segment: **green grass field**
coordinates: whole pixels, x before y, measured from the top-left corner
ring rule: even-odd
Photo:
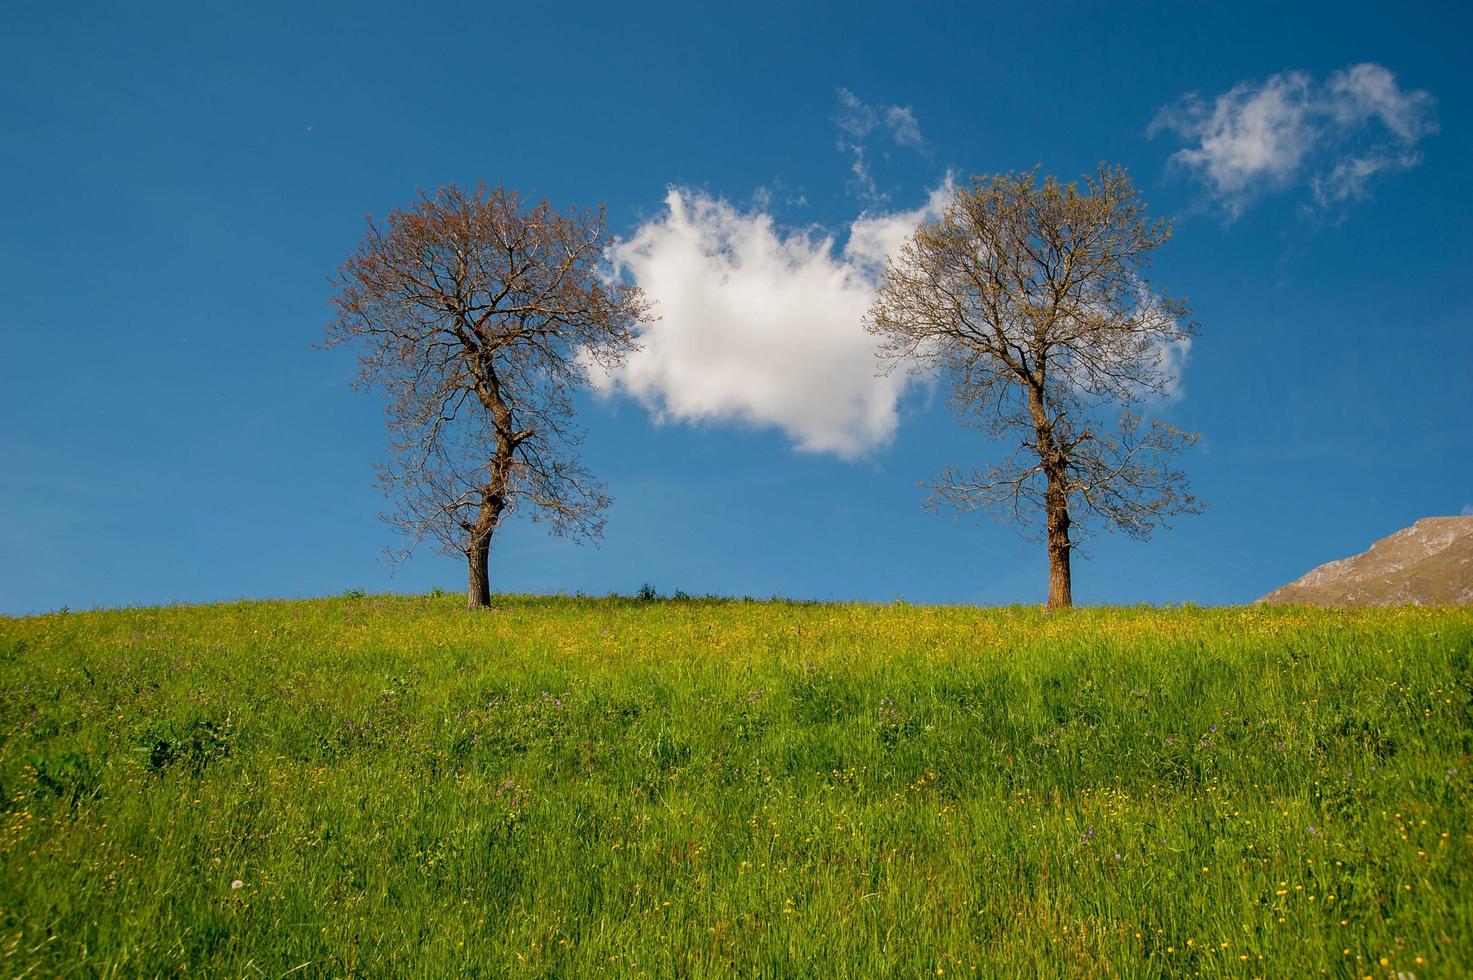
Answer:
[[[471,616],[453,596],[252,603],[0,619],[0,976],[139,976],[201,971],[214,975],[813,976],[1468,976],[1473,970],[1473,615],[1468,610],[1102,609],[1047,616],[1036,610],[778,603],[503,598],[495,612]]]

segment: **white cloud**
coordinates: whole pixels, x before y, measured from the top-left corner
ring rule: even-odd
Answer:
[[[1146,400],[1167,403],[1178,402],[1185,396],[1183,380],[1187,363],[1190,357],[1193,340],[1189,334],[1184,332],[1171,340],[1155,339],[1150,356],[1155,372],[1165,382],[1158,392],[1145,394]],[[1162,323],[1168,322],[1169,315],[1163,310],[1159,296],[1151,292],[1142,283],[1137,289],[1138,316]],[[1173,332],[1181,330],[1180,322],[1170,317],[1170,327]]]
[[[1402,89],[1389,69],[1366,62],[1331,74],[1322,84],[1302,71],[1280,73],[1261,83],[1243,82],[1207,103],[1194,93],[1161,110],[1148,128],[1149,136],[1172,130],[1190,144],[1174,153],[1171,160],[1201,180],[1230,216],[1235,217],[1261,192],[1308,185],[1318,206],[1328,207],[1364,197],[1368,181],[1379,172],[1413,168],[1422,158],[1415,144],[1437,130],[1433,97],[1425,91]]]
[[[850,90],[841,87],[837,91],[840,107],[834,121],[841,131],[857,140],[861,140],[868,136],[879,122],[879,116],[876,110],[861,101]]]
[[[1461,511],[1461,516],[1473,516],[1473,502],[1469,502],[1464,505]]]
[[[893,143],[924,152],[925,143],[912,106],[872,106],[862,101],[849,90],[841,87],[837,91],[839,107],[834,120],[841,134],[836,143],[837,150],[851,155],[849,191],[862,200],[876,205],[888,200],[888,195],[880,191],[870,169],[868,153],[871,135],[881,128]]]
[[[640,348],[615,373],[598,378],[602,388],[634,396],[662,420],[693,422],[736,422],[782,430],[799,449],[853,458],[889,441],[897,425],[896,403],[906,382],[903,372],[877,377],[876,342],[862,327],[885,256],[897,249],[920,221],[936,217],[950,196],[950,178],[915,211],[862,215],[850,225],[848,243],[839,251],[833,236],[810,230],[782,230],[764,210],[743,211],[701,192],[671,188],[665,199],[666,209],[609,250],[616,272],[637,282],[655,300],[658,320],[643,327]]]
[[[862,215],[851,224],[849,236],[844,249],[845,258],[871,279],[883,270],[886,258],[897,254],[905,241],[921,222],[938,218],[953,195],[954,187],[954,174],[948,173],[938,187],[931,191],[924,203],[914,210]]]
[[[1363,156],[1352,156],[1339,160],[1328,173],[1318,174],[1311,178],[1310,185],[1316,203],[1323,207],[1362,199],[1367,196],[1366,186],[1371,177],[1385,170],[1409,169],[1421,162],[1421,154],[1413,152],[1393,153],[1381,151],[1374,151]]]
[[[862,200],[877,204],[883,203],[888,200],[888,195],[880,191],[871,173],[863,145],[853,145],[848,148],[852,155],[851,168],[851,178],[847,185],[849,191]]]
[[[1300,72],[1271,77],[1261,88],[1242,83],[1217,99],[1211,111],[1193,97],[1159,114],[1152,126],[1153,132],[1169,128],[1199,140],[1198,147],[1179,150],[1172,159],[1192,169],[1221,196],[1234,199],[1259,182],[1284,183],[1299,169],[1314,137],[1306,122],[1309,79]]]
[[[890,106],[886,112],[885,119],[892,138],[898,145],[921,146],[924,142],[912,107]]]
[[[1436,131],[1435,100],[1428,92],[1420,90],[1407,92],[1400,89],[1392,72],[1375,63],[1362,63],[1331,75],[1327,84],[1334,112],[1343,124],[1358,125],[1375,116],[1402,141],[1410,143]]]

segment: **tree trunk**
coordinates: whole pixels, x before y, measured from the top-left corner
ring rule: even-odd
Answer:
[[[470,543],[465,553],[468,561],[467,607],[470,612],[490,608],[489,577],[489,553],[493,536],[499,524],[499,519],[505,508],[505,491],[509,461],[509,456],[499,456],[493,461],[492,481],[480,490],[482,497],[475,525],[469,529]]]
[[[489,577],[489,563],[490,535],[488,534],[473,541],[470,549],[466,552],[468,563],[467,610],[472,611],[490,608]]]
[[[1047,608],[1051,610],[1072,607],[1072,597],[1069,528],[1070,524],[1067,496],[1052,479],[1046,493],[1046,511],[1047,545],[1049,564],[1049,589]]]
[[[1028,376],[1030,414],[1035,427],[1041,467],[1046,481],[1044,498],[1049,566],[1049,588],[1047,608],[1052,610],[1072,607],[1068,500],[1067,453],[1059,447],[1054,436],[1054,420],[1050,416],[1044,394],[1042,371],[1036,376]]]

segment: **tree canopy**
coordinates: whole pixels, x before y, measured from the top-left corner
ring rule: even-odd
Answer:
[[[469,560],[468,603],[472,608],[489,605],[487,559],[493,534],[506,515],[524,508],[556,533],[586,538],[601,535],[609,497],[584,466],[576,450],[584,435],[575,422],[572,393],[586,382],[589,364],[612,367],[636,347],[635,330],[650,306],[637,286],[608,281],[604,274],[604,212],[576,209],[558,214],[546,200],[528,204],[515,190],[479,185],[471,192],[449,184],[377,222],[370,218],[364,240],[343,264],[335,281],[337,317],[327,331],[327,344],[356,343],[360,351],[360,385],[386,391],[389,453],[379,470],[381,483],[396,502],[387,519],[415,544],[427,537]]]
[[[1201,510],[1171,458],[1196,439],[1163,421],[1145,421],[1142,409],[1172,392],[1180,359],[1196,329],[1187,303],[1152,288],[1146,276],[1151,253],[1170,238],[1170,223],[1149,218],[1145,204],[1123,169],[1103,167],[1079,183],[1064,183],[1029,172],[977,177],[957,191],[939,219],[921,225],[888,264],[867,321],[887,364],[940,375],[948,385],[951,404],[962,421],[1012,445],[1004,460],[984,468],[949,466],[933,480],[929,504],[970,512],[984,508],[1029,532],[1042,531],[1050,553],[1050,606],[1071,605],[1070,550],[1093,525],[1144,538],[1175,515]]]

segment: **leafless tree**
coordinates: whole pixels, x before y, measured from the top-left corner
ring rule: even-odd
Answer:
[[[1145,205],[1123,169],[1102,167],[1081,185],[1037,178],[1036,172],[979,177],[957,190],[940,219],[921,225],[886,268],[867,326],[882,339],[881,358],[888,365],[938,373],[948,381],[953,408],[965,422],[1013,445],[1005,461],[979,471],[949,467],[934,480],[928,506],[952,505],[964,513],[984,508],[1047,540],[1050,609],[1072,604],[1070,557],[1075,541],[1096,524],[1142,538],[1177,514],[1201,512],[1183,474],[1171,466],[1171,458],[1197,438],[1159,421],[1144,422],[1139,408],[1171,390],[1177,357],[1196,330],[1187,303],[1152,290],[1145,274],[1151,252],[1170,238],[1170,223],[1148,218]]]
[[[365,239],[342,266],[335,281],[337,317],[327,330],[327,345],[355,342],[360,348],[360,387],[382,386],[388,396],[389,454],[380,468],[380,482],[397,502],[388,519],[415,544],[431,536],[447,554],[462,553],[468,561],[468,608],[489,606],[488,556],[496,529],[511,512],[524,506],[555,533],[583,538],[600,536],[609,499],[575,454],[584,433],[575,427],[571,395],[585,381],[589,362],[611,367],[636,347],[635,330],[650,308],[640,289],[603,278],[604,211],[555,212],[546,201],[528,205],[515,190],[479,185],[472,192],[450,185],[379,222],[369,219]]]

